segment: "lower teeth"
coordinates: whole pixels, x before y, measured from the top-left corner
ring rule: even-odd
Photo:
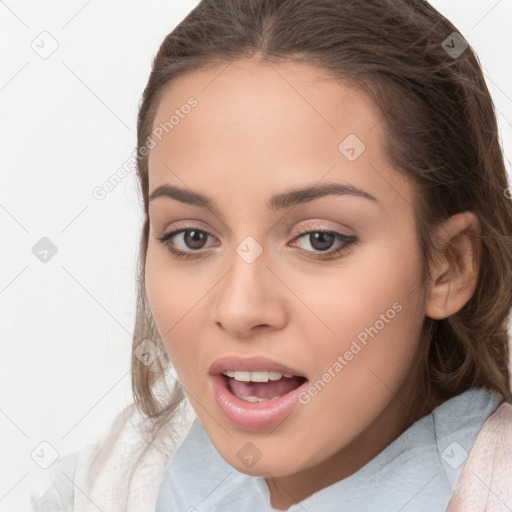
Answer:
[[[252,396],[241,396],[235,395],[235,396],[246,401],[257,403],[264,402],[277,399],[281,397],[279,396],[274,397],[271,399],[267,398],[263,398]]]

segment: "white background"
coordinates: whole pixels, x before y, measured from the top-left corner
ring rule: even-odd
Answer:
[[[0,3],[0,118],[1,140],[0,233],[1,238],[0,293],[0,461],[0,512],[28,510],[27,487],[43,481],[46,474],[29,456],[42,440],[50,443],[61,456],[75,451],[101,437],[113,418],[131,399],[129,368],[131,337],[135,316],[135,268],[142,215],[134,174],[130,175],[101,201],[94,198],[91,190],[104,182],[130,157],[136,142],[136,117],[139,100],[149,74],[152,58],[166,34],[197,4],[191,0],[142,2],[105,0],[27,1],[6,0]],[[432,4],[453,22],[477,52],[499,114],[500,131],[510,173],[512,150],[512,37],[510,26],[512,7],[511,0],[432,0]],[[59,252],[45,264],[35,257],[31,248],[44,236],[55,244]],[[57,43],[59,48],[45,60],[31,48],[43,39],[46,50]]]

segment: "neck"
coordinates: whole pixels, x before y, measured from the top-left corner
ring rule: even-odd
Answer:
[[[269,489],[272,508],[280,510],[286,510],[291,506],[300,502],[316,492],[345,478],[349,477],[375,457],[420,418],[431,412],[425,408],[425,397],[418,397],[418,377],[422,374],[413,369],[400,389],[393,397],[381,414],[362,432],[347,445],[338,452],[320,464],[295,474],[277,478],[265,478]]]

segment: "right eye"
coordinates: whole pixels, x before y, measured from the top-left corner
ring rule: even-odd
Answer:
[[[209,238],[214,236],[203,230],[200,230],[194,227],[181,229],[171,231],[156,238],[165,245],[172,254],[178,258],[188,258],[197,256],[197,253],[205,247],[205,243]]]

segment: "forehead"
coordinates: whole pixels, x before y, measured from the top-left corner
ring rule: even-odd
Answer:
[[[251,183],[255,189],[280,178],[289,185],[320,180],[330,169],[329,180],[337,179],[378,190],[384,180],[394,182],[395,187],[407,186],[399,174],[391,170],[383,152],[384,129],[381,112],[371,99],[359,89],[336,80],[327,71],[299,63],[269,63],[243,60],[217,65],[182,75],[168,85],[157,108],[153,125],[153,133],[160,129],[159,139],[149,155],[149,169],[150,191],[160,184],[177,181],[169,169],[173,169],[176,175],[184,174],[190,184],[219,184],[233,178],[247,186],[246,178],[253,176]],[[196,103],[192,109],[185,107],[192,97]]]
[[[228,63],[222,63],[182,75],[168,85],[158,107],[153,124],[154,129],[168,122],[171,116],[193,96],[199,102],[187,120],[169,131],[169,138],[177,142],[191,135],[202,139],[203,145],[207,145],[210,140],[249,144],[251,140],[255,143],[280,133],[282,140],[307,136],[312,143],[324,140],[327,145],[332,135],[339,136],[350,129],[362,136],[376,125],[381,116],[377,106],[360,90],[337,81],[324,70],[297,63],[284,63],[280,64],[244,60]]]

